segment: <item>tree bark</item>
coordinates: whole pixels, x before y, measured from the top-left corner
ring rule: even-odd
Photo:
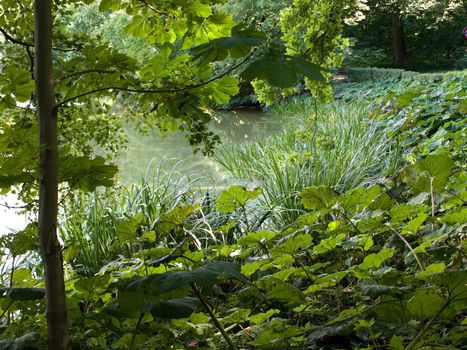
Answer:
[[[57,110],[55,106],[53,79],[52,46],[52,0],[35,0],[34,11],[35,82],[37,110],[39,129],[39,212],[38,219],[40,248],[43,262],[46,297],[46,314],[48,334],[48,349],[53,350],[69,349],[69,337],[67,323],[66,300],[64,282],[63,264],[61,246],[57,236],[58,190],[58,150],[57,127]]]
[[[405,37],[402,18],[400,11],[396,10],[392,16],[392,31],[393,41],[394,63],[395,67],[405,67],[408,63],[408,56],[406,48]]]

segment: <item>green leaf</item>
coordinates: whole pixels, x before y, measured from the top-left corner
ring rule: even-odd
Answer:
[[[305,189],[301,191],[300,196],[300,202],[306,209],[313,210],[331,209],[336,203],[338,198],[338,193],[332,189],[328,187],[322,186],[317,187],[310,187]]]
[[[240,208],[245,206],[249,201],[254,199],[263,193],[261,188],[249,190],[242,186],[231,186],[228,190],[222,191],[216,202],[216,208],[219,212],[224,213],[229,213],[234,211]]]
[[[172,319],[189,317],[193,312],[197,312],[199,308],[199,302],[197,298],[191,297],[183,297],[183,298],[168,300],[157,303],[152,305],[150,309],[151,314],[155,317],[163,319]]]
[[[417,273],[415,276],[416,278],[424,280],[428,280],[430,275],[437,273],[443,272],[446,268],[446,267],[445,263],[441,262],[442,263],[435,263],[431,264],[425,268],[426,269],[421,272]]]
[[[281,244],[278,245],[271,251],[276,252],[283,254],[284,253],[294,255],[299,251],[307,248],[311,245],[312,239],[311,235],[307,234],[302,234],[291,237],[286,237],[281,240]]]
[[[129,315],[142,310],[146,310],[154,304],[167,300],[183,298],[187,296],[190,284],[195,283],[198,285],[208,287],[224,280],[236,280],[244,282],[248,281],[240,272],[238,267],[232,263],[219,261],[210,262],[192,271],[173,271],[162,274],[155,274],[142,277],[135,277],[121,281],[118,285],[118,299],[119,305],[118,309],[121,313]]]
[[[299,77],[306,77],[312,80],[324,81],[324,77],[321,73],[321,68],[317,65],[300,59],[296,57],[287,56],[276,50],[271,50],[266,54],[261,56],[248,65],[241,74],[242,78],[248,81],[251,81],[255,79],[266,80],[273,86],[281,88],[288,88],[296,85]]]
[[[452,212],[447,214],[440,219],[441,222],[444,223],[453,225],[458,224],[466,223],[467,221],[467,208],[462,208],[456,212]]]
[[[440,309],[444,303],[443,298],[437,295],[432,291],[424,289],[417,289],[413,297],[409,300],[407,304],[407,308],[414,317],[421,320],[429,318],[434,316]]]
[[[92,192],[99,186],[104,186],[108,187],[113,185],[114,183],[113,179],[118,171],[118,167],[111,164],[106,164],[105,158],[99,156],[92,159],[84,156],[78,157],[70,155],[65,155],[60,160],[59,176],[60,182],[67,182],[73,188],[82,190],[86,192]]]
[[[39,336],[36,332],[30,332],[22,336],[14,339],[6,339],[0,340],[0,349],[7,350],[13,350],[32,349],[36,349],[38,344]]]
[[[189,218],[200,208],[199,204],[190,205],[178,206],[172,210],[160,216],[155,225],[154,226],[157,233],[167,233],[172,230],[178,227],[182,227]]]
[[[419,193],[422,192],[430,192],[432,188],[437,191],[444,189],[444,187],[455,165],[455,161],[445,154],[438,155],[429,155],[423,160],[405,170],[405,180],[415,190]]]
[[[201,3],[200,1],[195,1],[189,8],[189,10],[193,12],[196,15],[203,18],[206,18],[212,15],[212,10],[210,5]]]
[[[258,46],[264,43],[265,39],[265,33],[260,32],[249,29],[245,29],[240,24],[232,28],[232,33],[230,37],[215,39],[205,44],[196,47],[191,50],[195,58],[203,60],[205,62],[210,62],[222,60],[226,58],[228,54],[234,58],[240,58],[248,54],[251,50],[251,48]]]
[[[216,80],[205,86],[196,90],[204,95],[209,97],[212,101],[218,104],[225,104],[229,102],[231,97],[237,94],[239,90],[238,83],[238,79],[233,77],[223,77],[223,78]]]
[[[364,284],[362,285],[358,285],[357,288],[359,290],[364,294],[369,296],[373,298],[377,298],[381,296],[386,295],[397,298],[401,298],[404,295],[410,292],[413,289],[409,286],[397,287],[398,286],[384,285]]]
[[[346,233],[342,233],[335,236],[332,236],[328,238],[321,240],[321,242],[317,245],[313,247],[313,252],[317,254],[322,254],[332,250],[336,248],[338,243],[342,241],[342,240],[346,238]]]
[[[40,300],[44,298],[45,294],[45,289],[41,288],[25,287],[12,287],[8,288],[0,288],[0,297],[6,297],[14,301],[29,301]]]
[[[74,288],[75,286],[76,291],[89,295],[96,289],[104,289],[110,284],[111,280],[111,275],[98,275],[86,278],[81,278],[74,283]]]
[[[361,263],[358,267],[363,270],[375,269],[379,269],[384,261],[390,258],[394,255],[394,251],[389,248],[385,248],[380,251],[381,252],[375,253],[373,253],[365,257],[363,263]]]
[[[247,235],[240,237],[237,241],[237,243],[242,245],[253,246],[261,243],[266,242],[277,236],[280,232],[276,232],[263,230],[261,231],[248,233]]]
[[[276,309],[269,309],[268,311],[264,313],[260,313],[253,315],[249,317],[249,321],[253,324],[261,325],[262,324],[268,320],[270,318],[275,315],[280,313],[280,310]]]
[[[138,213],[135,217],[128,219],[123,220],[119,222],[116,226],[116,232],[119,239],[122,244],[131,242],[135,242],[137,237],[137,229],[143,220],[144,217],[142,213]]]

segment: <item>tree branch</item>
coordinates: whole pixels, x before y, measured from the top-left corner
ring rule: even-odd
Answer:
[[[34,47],[34,45],[15,38],[10,35],[1,27],[0,28],[0,32],[2,33],[6,40],[7,40],[15,44],[27,47]]]
[[[166,13],[155,8],[149,4],[144,0],[139,0],[143,5],[149,9],[159,15],[163,15],[168,16],[168,13]]]
[[[59,108],[70,102],[75,100],[98,92],[114,90],[118,91],[140,93],[154,94],[161,93],[174,93],[186,91],[202,87],[222,78],[241,66],[251,58],[256,51],[256,48],[247,56],[240,62],[219,75],[209,79],[203,82],[186,86],[181,88],[175,89],[155,89],[133,88],[122,87],[116,86],[112,86],[97,88],[69,98],[62,101],[57,104],[54,108]]]
[[[79,76],[91,73],[108,74],[116,73],[118,71],[114,70],[110,70],[94,69],[86,69],[88,70],[79,71],[71,73],[67,75],[62,76],[54,80],[54,84],[56,85],[65,80],[72,77]]]

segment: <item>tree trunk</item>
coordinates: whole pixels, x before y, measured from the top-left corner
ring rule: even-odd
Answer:
[[[402,17],[400,11],[396,10],[392,16],[392,27],[393,45],[394,59],[394,63],[396,67],[405,67],[408,63],[408,56],[406,48]]]
[[[63,265],[61,247],[57,235],[58,189],[58,165],[57,112],[55,105],[52,64],[52,0],[35,0],[34,13],[35,74],[37,113],[38,117],[40,154],[39,155],[39,215],[38,221],[39,231],[39,240],[43,262],[46,297],[46,314],[48,334],[48,349],[53,350],[69,349],[69,340],[66,310]]]

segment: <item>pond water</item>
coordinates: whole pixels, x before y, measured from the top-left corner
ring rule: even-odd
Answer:
[[[193,150],[183,134],[179,132],[162,135],[157,131],[145,136],[140,136],[134,130],[129,130],[129,143],[127,149],[121,152],[115,161],[120,166],[119,179],[121,184],[128,185],[141,182],[142,178],[146,176],[152,177],[156,170],[167,172],[174,170],[179,174],[187,176],[191,179],[200,178],[199,184],[221,185],[229,183],[228,174],[212,159],[199,154],[193,154]],[[212,126],[212,130],[219,135],[224,144],[237,144],[276,133],[280,128],[276,119],[265,113],[255,110],[240,110],[228,112],[218,112]],[[0,236],[15,230],[21,230],[26,224],[27,220],[24,215],[19,215],[17,210],[0,206]],[[13,194],[6,196],[0,196],[0,204],[7,204],[11,206],[21,205]]]
[[[185,136],[180,132],[161,135],[156,131],[149,136],[141,136],[132,130],[129,134],[129,147],[118,156],[116,160],[120,169],[120,182],[124,184],[139,183],[144,175],[152,176],[157,169],[167,172],[174,170],[182,175],[192,178],[203,178],[202,183],[213,182],[220,184],[226,181],[228,176],[219,164],[212,159],[201,154],[193,154],[193,149],[189,144]],[[223,144],[238,144],[276,133],[280,129],[276,120],[266,113],[254,110],[240,110],[229,112],[218,112],[211,128],[221,139]]]

